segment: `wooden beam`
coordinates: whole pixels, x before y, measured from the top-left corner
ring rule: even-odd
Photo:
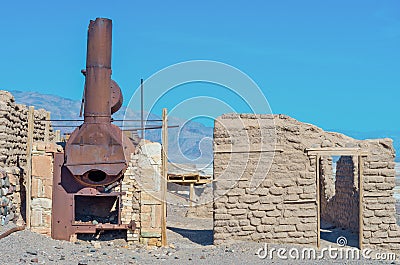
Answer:
[[[166,195],[167,191],[168,159],[168,128],[167,109],[163,107],[162,114],[162,176],[163,178],[161,182],[161,202],[162,206],[161,221],[161,243],[163,247],[167,246],[167,223],[166,225],[167,219],[167,212]]]
[[[329,156],[344,156],[367,155],[369,154],[360,148],[308,148],[310,149],[306,149],[307,154],[310,155]]]
[[[358,156],[358,174],[359,202],[359,247],[361,251],[363,248],[363,158],[362,156]]]
[[[231,149],[233,150],[216,150],[215,149],[214,154],[225,153],[272,153],[279,152],[281,153],[285,151],[282,149],[278,149],[260,150],[235,150]]]
[[[61,134],[60,130],[56,130],[55,137],[55,141],[57,142],[61,142]]]
[[[26,162],[27,160],[26,167],[26,187],[25,185],[26,191],[26,226],[29,230],[30,229],[31,225],[31,196],[32,198],[31,192],[32,184],[31,186],[32,172],[32,147],[33,143],[34,121],[34,107],[30,106],[28,110],[28,114],[27,121],[28,119],[27,136],[27,141]]]
[[[320,157],[318,154],[316,157],[316,193],[317,211],[317,246],[318,250],[320,247],[320,243],[321,239],[320,240],[321,234],[320,236],[321,231],[320,226],[320,217],[321,213],[320,202]]]
[[[46,112],[46,119],[47,121],[45,123],[45,129],[44,142],[49,142],[50,138],[50,112]]]
[[[190,183],[189,193],[190,207],[194,206],[193,205],[194,189],[194,183]]]

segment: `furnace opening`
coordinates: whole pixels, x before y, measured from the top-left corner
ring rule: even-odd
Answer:
[[[100,170],[93,170],[88,173],[88,179],[94,182],[100,182],[106,179],[107,176],[106,173]]]
[[[91,224],[101,223],[105,224],[107,223],[114,224],[118,224],[119,200],[117,196],[96,196],[74,195],[75,211],[75,222],[80,223],[93,223]]]

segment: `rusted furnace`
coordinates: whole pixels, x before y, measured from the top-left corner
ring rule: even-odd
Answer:
[[[63,153],[56,153],[54,163],[52,221],[52,235],[53,239],[70,240],[72,236],[82,233],[94,233],[98,230],[117,230],[133,228],[134,224],[122,224],[121,219],[121,198],[122,192],[115,192],[113,188],[121,184],[121,180],[127,167],[130,154],[134,152],[134,147],[130,140],[122,133],[121,129],[111,123],[111,115],[122,106],[122,95],[119,87],[111,78],[111,55],[112,33],[112,21],[104,18],[98,18],[94,21],[90,21],[88,32],[86,69],[85,73],[84,123],[76,128],[67,142]]]

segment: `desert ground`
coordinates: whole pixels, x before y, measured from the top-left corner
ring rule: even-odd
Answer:
[[[170,195],[168,207],[168,247],[161,248],[130,245],[122,238],[115,234],[104,234],[97,237],[86,237],[80,239],[75,243],[57,240],[25,230],[13,233],[0,240],[0,264],[7,264],[94,264],[98,265],[103,264],[271,264],[344,264],[400,264],[400,258],[398,254],[396,260],[382,261],[370,259],[351,259],[330,257],[326,254],[324,259],[280,259],[276,254],[262,258],[265,252],[266,244],[259,242],[233,242],[223,245],[213,246],[212,218],[192,218],[186,217],[187,207],[184,200]],[[321,248],[335,247],[339,249],[354,249],[357,244],[357,235],[326,223],[322,223],[321,229]],[[268,254],[273,249],[283,248],[294,253],[296,248],[301,254],[304,249],[300,246],[288,245],[277,245],[267,244]],[[343,248],[337,245],[336,241],[339,236],[344,236],[347,240],[347,246]],[[11,224],[1,228],[0,234],[11,228]],[[400,214],[400,203],[397,203],[397,213]],[[373,251],[369,256],[373,257],[379,252]],[[397,181],[399,181],[399,170],[397,173]],[[400,170],[400,166],[398,163],[396,168]],[[317,256],[322,252],[317,251]]]

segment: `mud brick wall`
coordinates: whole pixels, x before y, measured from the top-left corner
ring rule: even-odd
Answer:
[[[363,195],[364,199],[363,204],[364,244],[371,246],[377,246],[382,248],[396,250],[400,253],[400,228],[396,223],[396,219],[394,215],[395,211],[394,187],[395,187],[394,152],[391,141],[381,141],[369,142],[370,155],[364,160],[364,172]]]
[[[162,207],[160,199],[160,188],[162,176],[161,173],[161,145],[158,143],[154,143],[146,140],[142,140],[136,147],[135,153],[131,155],[129,166],[124,175],[122,187],[122,191],[127,194],[123,195],[121,218],[124,224],[134,221],[137,228],[133,231],[128,231],[127,240],[135,243],[139,242],[148,245],[161,246],[161,213]]]
[[[359,200],[358,177],[358,157],[342,156],[337,162],[335,183],[332,182],[332,164],[324,164],[321,159],[321,176],[320,180],[321,198],[321,218],[342,228],[349,229],[350,231],[357,232],[359,231]],[[325,162],[333,159],[325,157]]]
[[[0,210],[0,218],[4,224],[8,221],[15,221],[21,216],[20,213],[25,213],[25,191],[24,172],[26,172],[27,137],[28,117],[28,107],[20,104],[16,104],[13,95],[6,91],[0,90],[0,168],[3,168],[8,176],[3,175],[4,182],[2,186],[2,192],[0,196],[2,210]],[[33,111],[35,120],[33,137],[35,141],[43,141],[45,137],[46,126],[44,121],[39,121],[46,119],[47,112],[42,109]],[[52,140],[54,136],[52,127],[49,125],[49,140]]]
[[[396,224],[393,191],[395,178],[394,163],[394,151],[391,139],[383,139],[359,141],[338,133],[326,132],[319,128],[310,124],[303,123],[284,115],[226,114],[215,120],[214,135],[214,243],[218,244],[232,240],[249,240],[276,243],[295,243],[315,246],[317,242],[317,187],[316,156],[307,154],[307,149],[353,148],[369,154],[363,160],[363,188],[362,192],[363,246],[376,247],[394,250],[400,250],[400,229]],[[356,161],[350,165],[348,158],[343,158],[339,164],[339,177],[334,181],[332,175],[321,179],[321,183],[330,187],[321,187],[321,197],[325,196],[326,203],[331,203],[328,199],[334,196],[345,198],[356,195],[358,185],[351,173],[358,171]],[[358,211],[355,201],[344,205],[336,217],[336,221],[344,225],[347,221],[342,219],[348,218],[354,221],[352,213]],[[352,208],[349,215],[341,215],[349,208]],[[321,217],[324,203],[321,198]],[[320,177],[325,175],[320,173]]]
[[[28,107],[20,104],[16,104],[13,95],[6,91],[0,90],[0,167],[7,167],[16,166],[24,168],[26,164],[26,150],[28,118]],[[47,113],[44,109],[34,110],[35,121],[34,126],[34,141],[44,141],[45,135],[45,122],[40,120],[45,120]],[[54,136],[52,127],[50,125],[49,136],[49,140],[52,140]]]

